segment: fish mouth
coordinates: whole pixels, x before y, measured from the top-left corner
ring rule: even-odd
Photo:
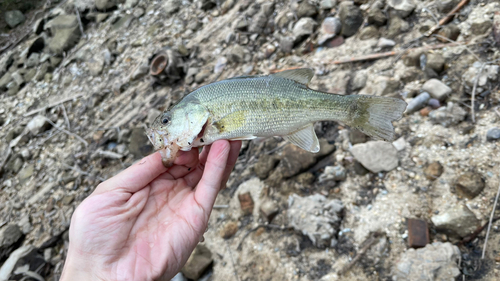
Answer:
[[[154,147],[155,151],[165,148],[168,141],[165,135],[160,133],[156,130],[149,128],[146,131],[147,137]]]

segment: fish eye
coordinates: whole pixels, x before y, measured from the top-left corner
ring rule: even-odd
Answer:
[[[169,121],[169,119],[167,118],[163,118],[161,122],[162,122],[162,124],[166,125]]]

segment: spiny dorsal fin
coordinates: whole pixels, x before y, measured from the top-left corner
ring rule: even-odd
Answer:
[[[318,139],[316,135],[312,124],[309,124],[301,129],[283,137],[285,139],[289,141],[295,145],[307,151],[315,153],[319,151],[320,147]]]
[[[308,85],[314,75],[314,71],[312,69],[306,68],[302,68],[298,69],[295,69],[287,70],[272,74],[274,76],[292,80],[305,85]]]

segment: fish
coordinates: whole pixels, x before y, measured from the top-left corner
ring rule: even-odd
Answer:
[[[308,67],[283,71],[268,75],[246,76],[239,76],[204,85],[188,94],[177,103],[158,115],[146,132],[156,151],[160,151],[164,167],[171,167],[179,151],[188,151],[195,147],[208,145],[220,139],[235,140],[244,140],[280,136],[304,150],[316,153],[321,149],[313,126],[315,122],[331,120],[341,122],[366,134],[374,139],[389,141],[394,139],[394,128],[392,122],[401,119],[407,105],[405,101],[399,98],[365,95],[341,95],[323,92],[309,88],[308,85],[314,75],[314,71]]]

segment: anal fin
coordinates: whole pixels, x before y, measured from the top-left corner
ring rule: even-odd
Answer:
[[[285,139],[297,146],[307,151],[315,153],[319,152],[320,148],[319,142],[314,130],[313,125],[309,124],[301,129],[283,137]]]

